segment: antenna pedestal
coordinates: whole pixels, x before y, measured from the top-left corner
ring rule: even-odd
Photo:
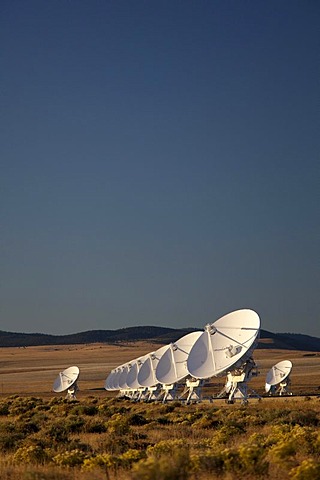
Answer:
[[[275,395],[283,396],[284,395],[292,395],[292,393],[290,389],[291,382],[289,377],[288,376],[285,380],[278,385],[273,385],[271,386],[269,394],[270,396]]]
[[[177,386],[176,384],[172,384],[168,385],[164,384],[163,386],[162,384],[162,391],[161,395],[163,395],[163,398],[162,403],[164,403],[168,400],[175,400],[177,391]]]
[[[77,383],[74,383],[71,387],[67,389],[66,397],[64,397],[68,400],[75,400],[76,398],[76,393],[79,389],[79,386],[78,388]]]
[[[146,401],[149,402],[156,400],[159,396],[161,392],[161,388],[160,385],[156,385],[156,386],[149,387],[147,388]]]
[[[202,401],[202,388],[204,384],[204,380],[196,379],[188,379],[187,378],[185,387],[182,393],[179,398],[180,399],[184,398],[187,394],[186,403],[187,404],[191,403],[191,401],[198,402]]]
[[[257,370],[257,366],[254,361],[252,357],[247,361],[239,368],[233,371],[227,373],[227,380],[224,388],[217,397],[222,397],[224,393],[228,393],[228,403],[233,403],[235,399],[241,399],[243,403],[247,403],[249,395],[248,392],[248,383],[252,376],[256,376],[258,374]],[[252,391],[256,397],[261,398],[259,395]]]

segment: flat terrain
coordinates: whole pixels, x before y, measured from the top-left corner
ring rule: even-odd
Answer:
[[[52,392],[52,385],[59,372],[72,365],[77,365],[80,369],[79,388],[78,399],[92,395],[103,397],[115,396],[116,393],[105,391],[104,386],[105,380],[112,368],[159,348],[161,346],[145,342],[137,342],[112,345],[98,344],[59,346],[17,347],[0,348],[0,397],[17,394],[49,397],[58,395]],[[311,395],[320,394],[320,353],[283,350],[259,349],[254,352],[254,358],[259,367],[260,375],[252,379],[250,387],[259,393],[264,395],[264,386],[266,373],[278,361],[287,359],[293,362],[293,370],[291,375],[292,389],[294,395]],[[221,389],[224,383],[224,378],[212,379],[212,386],[205,389],[205,395],[216,395]]]

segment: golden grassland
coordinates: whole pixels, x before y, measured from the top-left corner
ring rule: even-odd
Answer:
[[[224,378],[213,380],[212,386],[205,389],[205,399],[202,403],[189,405],[177,401],[166,403],[138,403],[116,398],[114,393],[104,391],[105,378],[113,367],[160,347],[144,342],[117,345],[77,345],[48,347],[0,348],[0,480],[195,480],[216,479],[228,480],[261,478],[265,479],[320,480],[320,394],[319,355],[305,352],[256,349],[254,356],[261,374],[250,382],[250,386],[262,395],[266,373],[273,364],[281,360],[289,359],[293,362],[292,385],[293,397],[250,399],[248,406],[237,403],[230,405],[219,399],[207,400],[219,392],[224,382]],[[71,365],[78,365],[80,369],[78,400],[66,401],[63,396],[51,392],[53,382],[58,372]]]
[[[79,389],[80,387],[79,398],[93,394],[104,397],[109,394],[104,390],[105,380],[112,368],[145,354],[160,347],[160,345],[146,342],[134,342],[115,345],[99,344],[56,346],[42,346],[22,348],[17,347],[0,348],[0,397],[14,394],[52,396],[52,386],[55,378],[60,371],[72,365],[76,365],[80,368]],[[293,394],[311,395],[320,393],[320,354],[306,352],[265,349],[259,349],[254,352],[255,360],[259,367],[260,375],[250,381],[250,386],[261,394],[264,394],[264,384],[266,374],[273,364],[281,360],[288,359],[293,362],[293,370],[291,376]],[[213,386],[209,393],[216,394],[224,383],[224,378],[213,379]]]

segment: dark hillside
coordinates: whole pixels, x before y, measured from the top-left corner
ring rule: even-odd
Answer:
[[[110,344],[142,340],[147,340],[162,344],[173,342],[190,332],[202,329],[190,328],[179,329],[151,326],[138,326],[136,327],[129,327],[116,330],[93,330],[67,335],[52,335],[36,333],[16,333],[0,331],[0,347],[21,347],[43,345],[60,345],[77,344],[106,343]],[[309,335],[286,333],[273,333],[265,330],[261,330],[258,348],[269,349],[297,350],[315,352],[320,352],[320,338],[308,336]]]

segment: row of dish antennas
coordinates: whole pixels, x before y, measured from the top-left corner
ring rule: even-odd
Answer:
[[[187,404],[191,401],[200,401],[202,397],[202,388],[207,380],[213,377],[227,376],[224,387],[216,398],[227,397],[228,402],[233,403],[235,399],[241,399],[245,404],[249,396],[261,398],[256,392],[248,389],[248,383],[250,379],[258,374],[257,366],[254,361],[252,355],[258,341],[260,328],[260,319],[257,313],[248,309],[233,311],[215,322],[206,326],[204,331],[198,331],[187,334],[175,342],[164,346],[155,351],[122,365],[111,371],[105,382],[105,389],[109,391],[119,391],[119,395],[138,401],[163,400],[185,399]],[[269,395],[285,395],[292,394],[289,390],[292,365],[290,361],[286,360],[275,364],[267,374],[265,389]],[[53,391],[57,393],[66,392],[66,398],[75,400],[78,389],[79,367],[72,366],[59,373],[53,385]]]
[[[168,400],[183,399],[188,403],[192,401],[200,401],[202,397],[202,387],[213,377],[227,376],[224,387],[216,398],[226,397],[228,403],[234,403],[235,399],[240,399],[243,403],[247,403],[249,396],[261,398],[256,392],[248,389],[248,383],[251,378],[259,374],[257,366],[252,356],[258,342],[260,327],[260,318],[255,311],[248,309],[243,309],[229,313],[211,324],[206,325],[204,331],[195,331],[184,336],[175,342],[135,359],[112,370],[105,382],[105,389],[109,391],[119,391],[119,395],[137,401]],[[277,364],[268,372],[266,383],[266,391],[270,394],[290,394],[288,388],[290,384],[289,376],[292,366],[291,361],[285,361]]]

